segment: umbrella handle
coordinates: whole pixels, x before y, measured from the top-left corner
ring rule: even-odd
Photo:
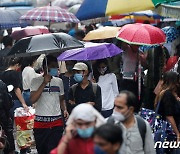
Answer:
[[[141,63],[140,59],[139,55],[140,57],[139,52],[138,50],[138,98],[140,102],[141,96]]]
[[[92,72],[92,77],[94,80],[94,74],[92,65],[92,61],[90,61],[91,68]]]
[[[46,68],[47,74],[48,72],[48,66],[47,61],[47,57],[46,56],[48,55],[45,55]],[[48,86],[49,90],[49,94],[50,92],[50,81]]]

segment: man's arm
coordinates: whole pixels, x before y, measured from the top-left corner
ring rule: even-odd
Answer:
[[[30,101],[31,99],[32,104],[36,103],[37,101],[40,97],[43,91],[47,84],[48,83],[51,81],[51,76],[50,75],[46,75],[45,77],[44,75],[44,81],[43,82],[40,86],[37,91],[32,91],[30,97]]]
[[[74,104],[75,104],[75,101],[73,97],[73,93],[72,86],[69,90],[68,94],[69,102],[67,103]]]
[[[63,111],[67,110],[65,102],[64,95],[63,95],[61,96],[60,97],[60,106]]]
[[[95,100],[95,104],[94,107],[100,112],[101,112],[102,106],[102,102],[101,89],[98,85],[97,88]]]

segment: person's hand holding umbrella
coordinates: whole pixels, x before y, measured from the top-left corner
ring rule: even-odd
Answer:
[[[45,76],[44,74],[44,79],[43,83],[46,85],[51,82],[52,76],[50,74],[46,74]]]

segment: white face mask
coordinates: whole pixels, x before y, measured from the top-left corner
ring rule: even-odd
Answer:
[[[115,111],[114,111],[112,115],[112,116],[115,120],[116,121],[121,122],[125,120],[126,119],[124,115],[119,112]]]
[[[115,121],[122,122],[126,120],[129,116],[129,108],[128,110],[125,114],[124,116],[122,113],[115,111],[113,111],[112,117],[114,117]]]

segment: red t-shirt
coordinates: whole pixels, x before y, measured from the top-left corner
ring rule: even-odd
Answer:
[[[94,145],[93,140],[92,138],[88,139],[83,139],[79,137],[76,137],[72,139],[68,144],[65,152],[63,153],[66,154],[94,154]],[[53,149],[50,153],[51,154],[58,154],[57,148]],[[62,138],[59,144],[60,144],[63,139],[64,138]]]

